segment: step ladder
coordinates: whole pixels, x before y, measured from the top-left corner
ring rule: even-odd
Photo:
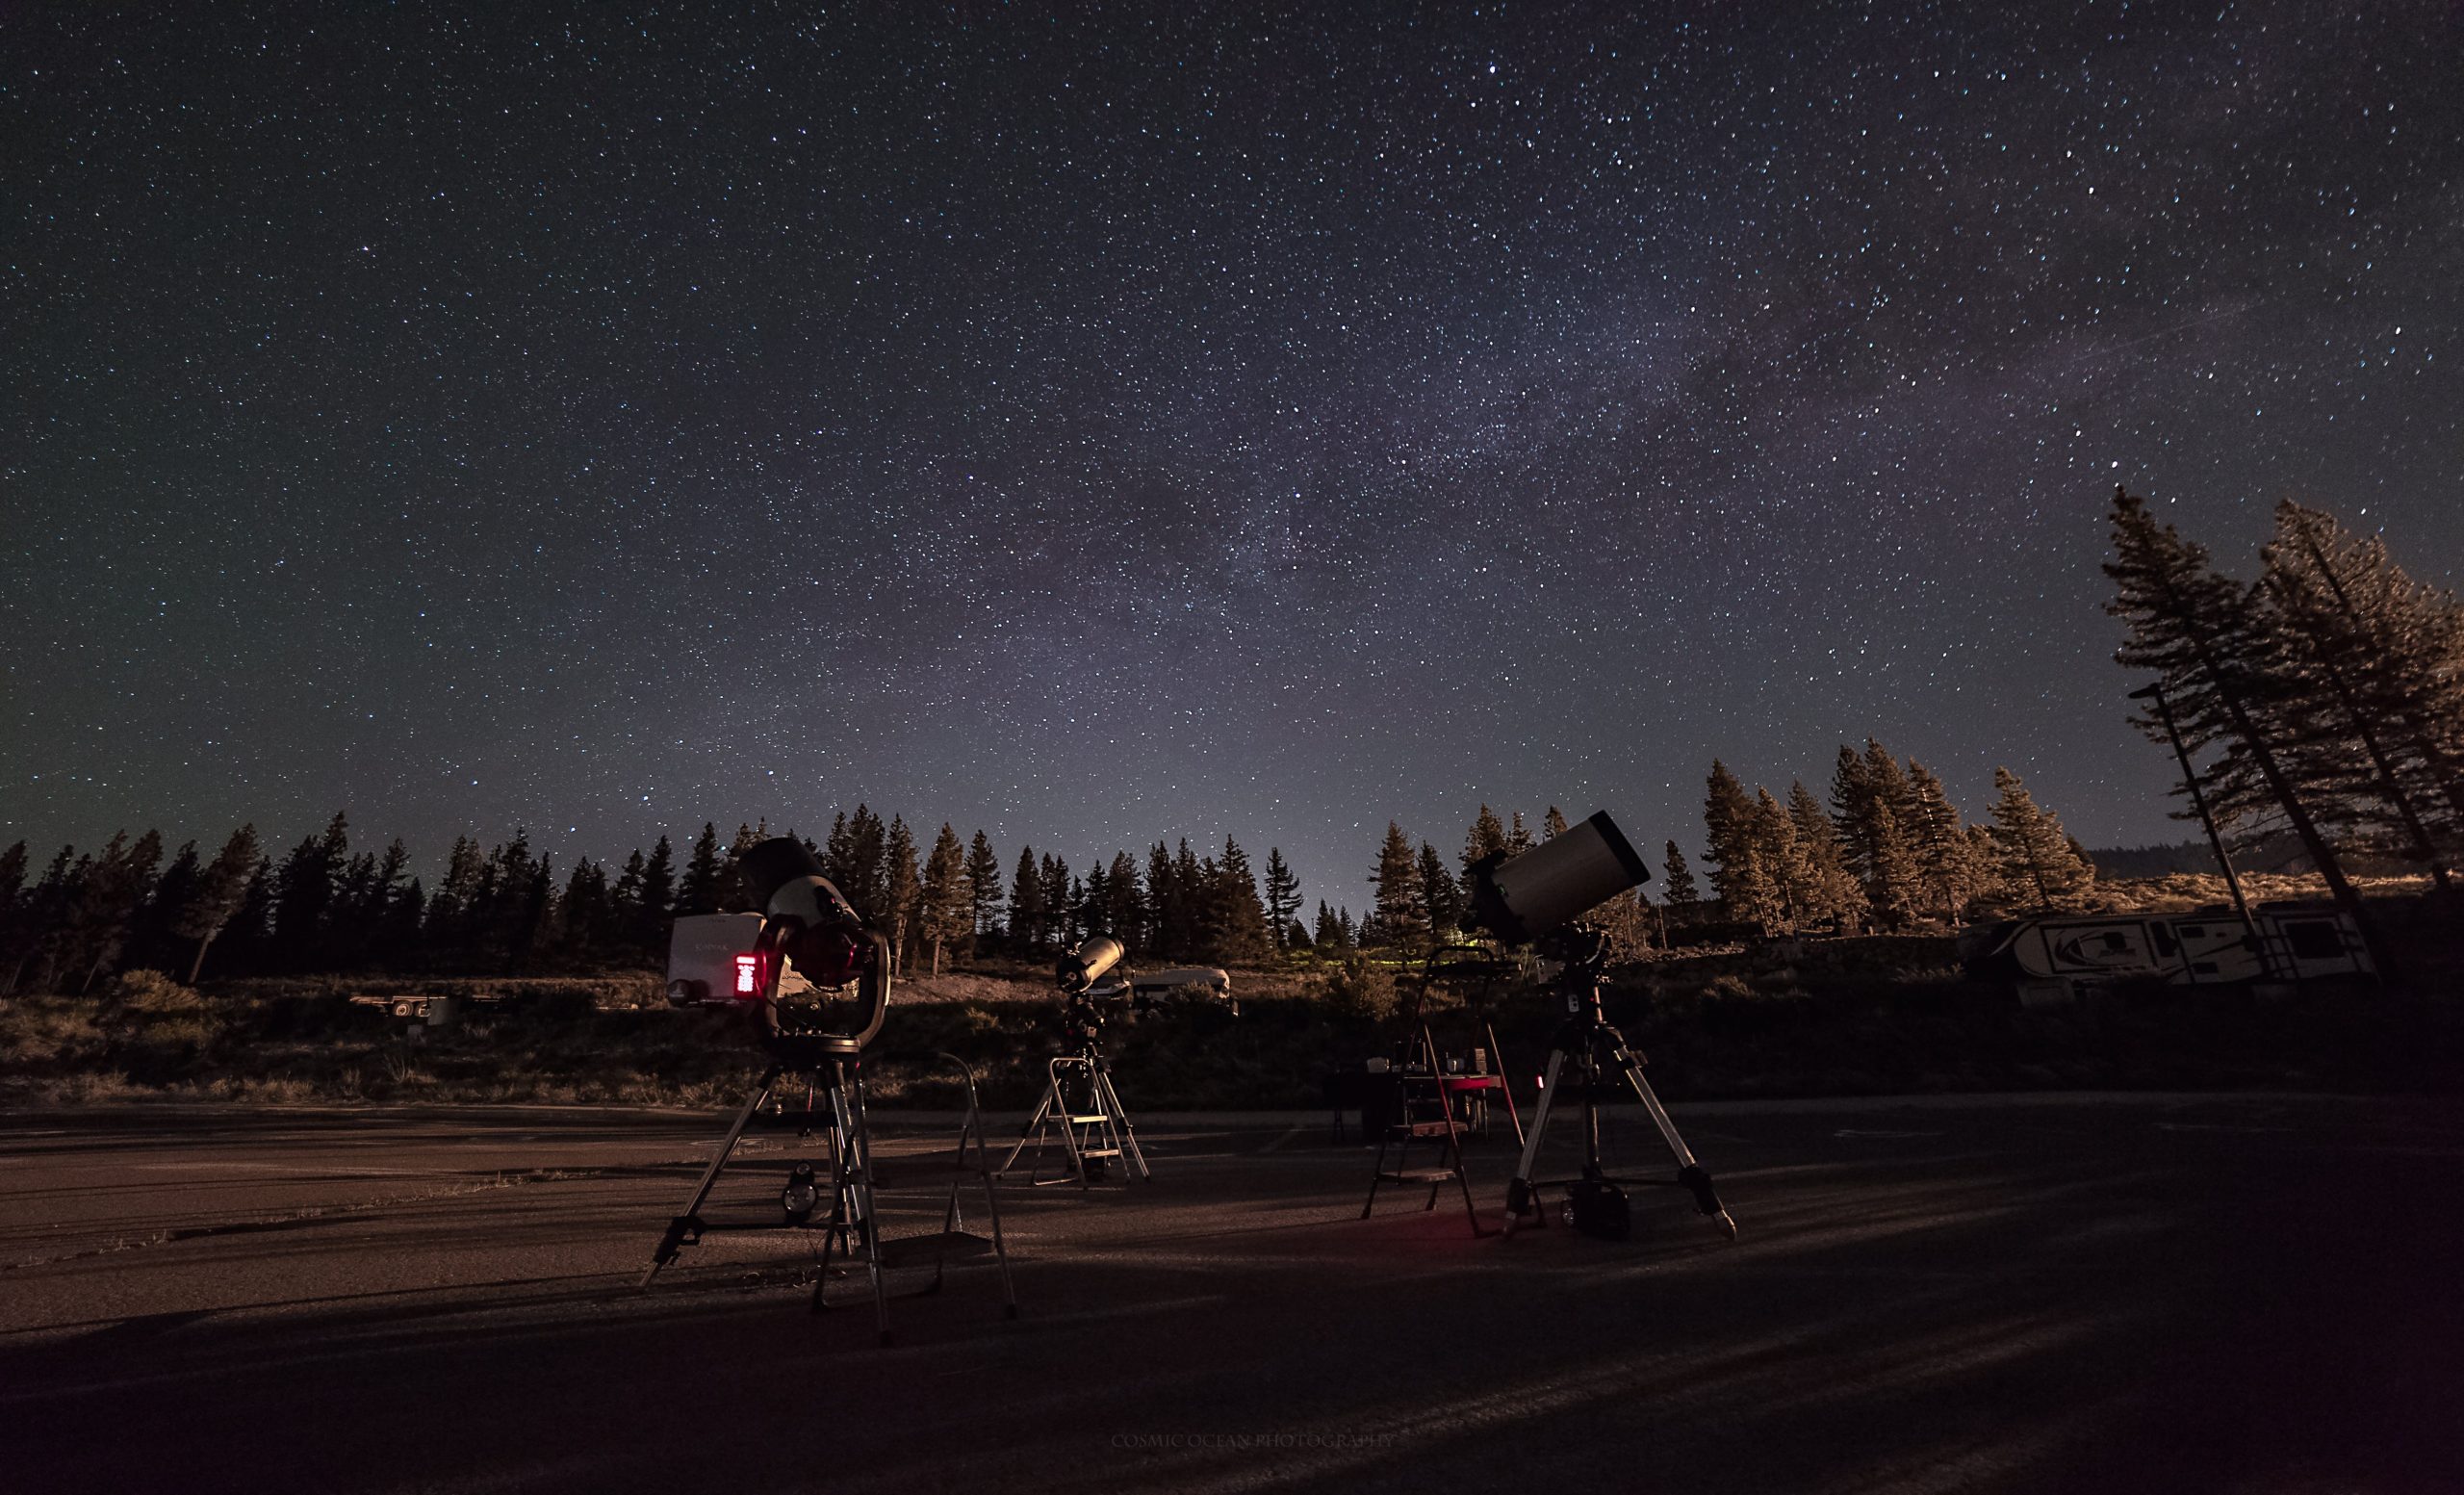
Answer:
[[[879,1284],[884,1272],[930,1265],[934,1272],[929,1283],[900,1296],[918,1297],[938,1293],[949,1262],[992,1258],[998,1267],[1006,1318],[1016,1319],[1019,1311],[1010,1273],[998,1205],[996,1171],[991,1168],[973,1070],[954,1053],[937,1052],[931,1058],[946,1063],[957,1072],[965,1099],[939,1230],[892,1237],[874,1231],[873,1189],[886,1183],[873,1166],[869,1130],[862,1114],[862,1085],[855,1087],[855,1128],[838,1130],[833,1138],[833,1202],[810,1304],[813,1314],[830,1310],[827,1292],[833,1256],[842,1253],[851,1262],[860,1255],[875,1285],[880,1343],[891,1343]],[[968,1230],[961,1200],[962,1187],[971,1178],[984,1192],[989,1235]]]
[[[1151,1176],[1136,1139],[1134,1129],[1110,1077],[1109,1066],[1098,1052],[1058,1056],[1049,1061],[1047,1089],[1009,1157],[997,1172],[1005,1175],[1017,1171],[1017,1161],[1031,1140],[1036,1147],[1028,1172],[1031,1187],[1076,1182],[1083,1190],[1109,1175],[1111,1160],[1122,1159],[1125,1179],[1147,1181]],[[1042,1176],[1041,1165],[1048,1140],[1057,1131],[1068,1171],[1053,1177]]]
[[[1429,1029],[1424,1021],[1417,1036],[1417,1060],[1394,1075],[1398,1110],[1382,1133],[1371,1189],[1360,1218],[1371,1219],[1380,1187],[1428,1184],[1424,1213],[1434,1209],[1445,1184],[1452,1181],[1460,1190],[1468,1218],[1476,1237],[1492,1233],[1481,1220],[1468,1185],[1462,1150],[1462,1133]],[[1436,1147],[1435,1159],[1415,1167],[1413,1152],[1421,1145]]]

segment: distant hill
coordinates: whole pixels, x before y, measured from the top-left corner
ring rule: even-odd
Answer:
[[[2218,870],[2213,853],[2204,839],[2192,839],[2173,844],[2090,850],[2089,855],[2102,879],[2115,880],[2163,877],[2181,873],[2215,874]],[[2237,847],[2231,852],[2238,871],[2297,874],[2311,871],[2311,863],[2292,835],[2273,836],[2252,846]],[[2347,848],[2341,859],[2348,873],[2356,876],[2402,876],[2422,870],[2402,858]]]
[[[2100,877],[2108,880],[2162,877],[2181,873],[2211,873],[2217,870],[2214,855],[2203,841],[2186,841],[2176,844],[2090,850],[2089,855]]]

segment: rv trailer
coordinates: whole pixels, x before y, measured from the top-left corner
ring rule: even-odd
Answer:
[[[2230,911],[2204,911],[2192,915],[2118,915],[2036,917],[1982,928],[1965,941],[1971,973],[2008,982],[2025,1006],[2066,1005],[2088,991],[2126,982],[2156,982],[2179,986],[2253,986],[2296,983],[2326,977],[2374,975],[2374,969],[2349,915],[2327,905],[2302,902],[2264,903],[2253,911],[2256,939]]]

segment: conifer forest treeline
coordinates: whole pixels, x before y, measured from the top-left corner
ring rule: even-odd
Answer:
[[[2283,503],[2251,581],[2233,580],[2140,497],[2116,490],[2108,574],[2139,727],[2169,756],[2179,750],[2229,846],[2292,840],[2338,899],[2363,914],[2346,866],[2356,853],[2411,863],[2447,889],[2464,837],[2464,611],[2454,595],[2407,576],[2380,536],[2350,531],[2325,512]],[[571,973],[658,963],[674,917],[743,908],[730,860],[768,828],[742,824],[729,840],[711,823],[681,855],[667,838],[617,863],[584,859],[559,869],[520,833],[493,847],[458,838],[435,886],[415,875],[399,838],[369,851],[342,814],[278,857],[245,825],[213,847],[122,832],[98,848],[62,847],[37,866],[23,841],[0,851],[0,991],[90,991],[116,969],[157,968],[178,979],[315,972]],[[1482,805],[1453,858],[1391,822],[1368,870],[1374,896],[1363,916],[1322,901],[1308,917],[1294,869],[1271,848],[1261,870],[1235,839],[1201,856],[1184,839],[1071,865],[1027,845],[1011,855],[942,823],[926,846],[906,819],[856,806],[809,844],[857,909],[888,933],[902,969],[937,971],[949,961],[1042,958],[1092,931],[1119,935],[1142,960],[1246,964],[1375,948],[1414,953],[1464,923],[1472,864],[1560,833],[1567,822],[1553,806],[1535,828]],[[1824,784],[1752,788],[1722,760],[1708,767],[1700,864],[1671,839],[1648,889],[1595,913],[1629,950],[1715,929],[1731,936],[1911,930],[2075,903],[2097,877],[2086,851],[2007,768],[1984,821],[1968,821],[1929,768],[1872,740],[1840,748]]]

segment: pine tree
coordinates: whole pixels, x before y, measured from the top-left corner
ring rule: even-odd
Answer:
[[[399,967],[416,964],[422,955],[422,929],[426,905],[424,886],[415,876],[395,896],[385,913],[379,933],[378,944]]]
[[[1005,893],[998,858],[986,833],[979,828],[974,834],[969,845],[964,867],[970,898],[970,935],[976,940],[984,940],[996,933]]]
[[[178,970],[184,950],[174,946],[179,943],[171,926],[193,896],[203,870],[194,841],[184,842],[141,904],[127,964],[132,968],[150,968],[168,972]]]
[[[1282,953],[1290,948],[1289,931],[1294,927],[1300,905],[1299,884],[1296,877],[1282,858],[1278,847],[1270,847],[1265,877],[1265,898],[1267,913],[1277,952]]]
[[[1505,850],[1509,856],[1518,855],[1530,849],[1534,844],[1533,837],[1526,826],[1520,810],[1512,812],[1509,829],[1507,833]]]
[[[276,875],[277,886],[272,933],[276,959],[285,970],[306,970],[318,965],[325,942],[327,915],[333,900],[341,852],[346,849],[342,815],[336,814],[325,838],[307,837],[287,855]]]
[[[945,945],[962,944],[972,938],[974,902],[965,873],[965,854],[953,828],[946,821],[940,828],[926,863],[921,889],[922,930],[932,948],[932,974],[940,975]]]
[[[270,963],[269,946],[275,895],[274,867],[270,858],[261,856],[244,889],[239,909],[226,925],[219,942],[227,948],[231,965],[239,974],[267,968]]]
[[[1419,864],[1411,842],[1398,823],[1391,821],[1370,880],[1378,889],[1372,919],[1375,935],[1364,937],[1364,941],[1399,949],[1415,949],[1427,944],[1428,931],[1425,907],[1422,894]]]
[[[1207,894],[1206,875],[1185,838],[1180,838],[1170,863],[1170,876],[1178,912],[1179,928],[1174,941],[1175,951],[1185,955],[1196,955],[1203,947],[1203,923]]]
[[[1140,884],[1137,861],[1125,851],[1116,851],[1112,862],[1107,886],[1108,906],[1104,915],[1107,930],[1128,946],[1142,948],[1147,941],[1149,921]]]
[[[741,823],[723,860],[717,886],[718,911],[730,913],[761,912],[754,908],[751,895],[740,870],[743,856],[755,847],[769,839],[765,818],[757,825],[749,826]]]
[[[916,866],[917,854],[913,837],[901,816],[892,816],[884,849],[886,863],[883,906],[885,913],[882,921],[890,942],[893,971],[904,975],[906,953],[914,945],[922,901],[922,886]]]
[[[150,829],[132,842],[120,832],[93,859],[78,881],[70,903],[64,965],[84,973],[78,990],[89,991],[98,977],[115,965],[132,935],[142,901],[151,888],[164,847],[159,832]]]
[[[643,853],[637,847],[631,853],[610,892],[611,919],[607,934],[610,944],[637,943],[635,937],[643,922],[641,905],[643,881],[647,863]]]
[[[2125,667],[2156,671],[2186,747],[2194,760],[2213,749],[2219,760],[2204,771],[2213,781],[2208,798],[2220,821],[2228,825],[2273,812],[2290,827],[2339,905],[2354,919],[2382,971],[2390,968],[2384,946],[2320,820],[2341,814],[2324,786],[2278,752],[2276,709],[2290,697],[2252,595],[2212,570],[2205,551],[2155,520],[2143,501],[2118,487],[2112,513],[2114,558],[2103,567],[2117,588],[2108,611],[2128,623],[2129,636],[2115,657]],[[2169,741],[2163,722],[2152,711],[2133,720],[2153,741]]]
[[[841,825],[835,823],[823,856],[825,875],[860,915],[879,927],[887,929],[890,869],[885,823],[861,802]]]
[[[1936,775],[1912,759],[1908,763],[1911,819],[1906,831],[1924,904],[1956,926],[1963,918],[1968,905],[1982,890],[1984,876],[1972,858],[1964,821]]]
[[[2331,787],[2327,798],[2374,820],[2381,843],[2427,867],[2442,889],[2452,886],[2450,864],[2432,829],[2442,811],[2464,813],[2464,779],[2441,750],[2433,730],[2443,694],[2450,709],[2464,706],[2464,685],[2414,665],[2420,655],[2407,641],[2434,630],[2433,615],[2390,601],[2420,592],[2385,557],[2383,542],[2358,542],[2324,513],[2286,502],[2278,505],[2276,534],[2262,553],[2264,606],[2259,616],[2277,658],[2274,674],[2287,684],[2288,708],[2279,713],[2289,742]]]
[[[2050,909],[2074,898],[2093,881],[2094,871],[2052,813],[2038,806],[2019,778],[2005,767],[1996,767],[1994,781],[1999,797],[1992,809],[1992,838],[1999,872],[2006,886],[2030,889],[2040,907]]]
[[[609,921],[606,906],[607,885],[603,866],[579,857],[568,879],[560,904],[561,921],[561,942],[566,961],[573,963],[587,962],[600,945]]]
[[[1778,906],[1770,872],[1762,862],[1757,838],[1757,809],[1735,774],[1716,759],[1707,779],[1705,817],[1708,845],[1709,880],[1713,894],[1724,906],[1726,918],[1737,922],[1764,922],[1771,919]]]
[[[1551,805],[1546,810],[1543,822],[1543,840],[1552,839],[1565,833],[1568,828],[1568,823],[1566,818],[1556,806]]]
[[[1213,953],[1221,964],[1252,964],[1263,958],[1271,941],[1268,915],[1245,852],[1227,837],[1222,859],[1217,867],[1213,881],[1217,915]]]
[[[25,883],[28,862],[27,844],[21,839],[0,853],[0,995],[13,992],[19,971],[31,946],[33,928],[33,897]]]
[[[18,912],[19,930],[7,990],[16,991],[32,969],[32,990],[48,991],[58,967],[60,946],[83,866],[90,863],[90,859],[79,859],[73,845],[63,845],[40,876],[20,901]]]
[[[667,837],[661,836],[654,844],[650,860],[642,869],[638,892],[636,937],[642,948],[654,952],[664,948],[674,915],[674,891],[673,848]],[[451,867],[447,881],[451,882]]]
[[[1314,952],[1323,955],[1339,953],[1344,947],[1344,932],[1335,913],[1324,900],[1320,900],[1311,941]]]
[[[1912,797],[1896,760],[1879,742],[1870,738],[1862,756],[1843,744],[1836,760],[1832,795],[1838,839],[1850,869],[1858,875],[1869,909],[1878,926],[1903,928],[1921,911],[1923,893],[1906,826],[1912,812]]]
[[[1814,918],[1813,906],[1817,898],[1810,863],[1786,811],[1766,787],[1758,787],[1751,831],[1756,856],[1763,869],[1769,886],[1769,907],[1760,919],[1767,927],[1791,932]]]
[[[1454,876],[1433,844],[1424,841],[1419,852],[1418,866],[1422,902],[1432,941],[1450,938],[1460,927],[1464,913],[1462,891]]]
[[[1046,922],[1043,935],[1045,948],[1065,948],[1072,942],[1074,927],[1079,915],[1078,901],[1073,895],[1071,875],[1066,863],[1056,855],[1040,859],[1040,867]]]
[[[208,948],[237,912],[250,874],[263,857],[252,823],[236,830],[202,872],[188,904],[174,916],[173,931],[195,943],[187,977],[188,985],[196,984]]]
[[[1681,848],[1672,838],[1665,845],[1663,855],[1664,900],[1670,922],[1681,926],[1699,916],[1700,905],[1699,889]]]
[[[1147,858],[1147,909],[1149,941],[1156,955],[1175,959],[1188,953],[1187,932],[1183,910],[1186,902],[1178,887],[1173,860],[1164,843],[1158,840],[1149,850]]]
[[[1852,932],[1865,914],[1864,892],[1846,866],[1833,822],[1803,781],[1792,782],[1786,810],[1795,837],[1796,849],[1805,868],[1804,915],[1813,921],[1833,921],[1842,933]]]
[[[677,892],[675,910],[677,916],[702,915],[720,912],[722,869],[718,838],[714,824],[706,823],[694,844]]]
[[[1007,924],[1010,940],[1014,953],[1032,957],[1043,949],[1047,914],[1043,899],[1044,885],[1032,846],[1022,845],[1012,880]]]

